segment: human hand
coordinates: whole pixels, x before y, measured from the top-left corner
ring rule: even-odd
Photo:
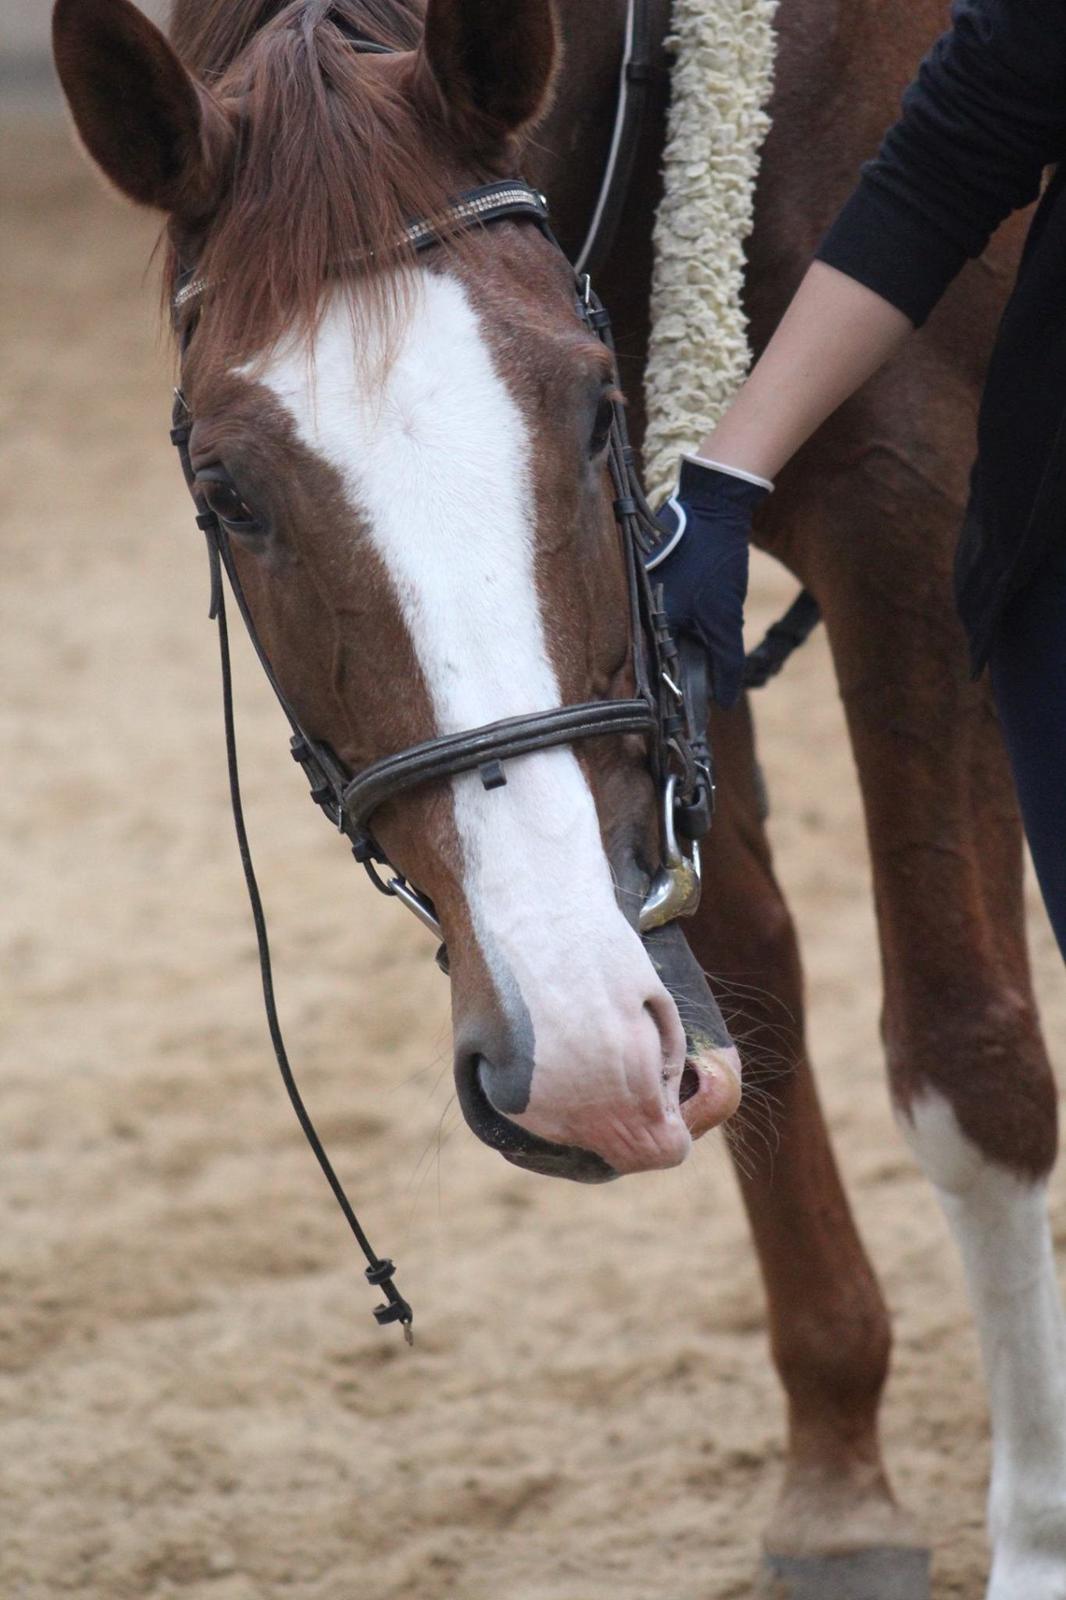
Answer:
[[[743,637],[744,603],[748,584],[749,544],[753,514],[774,487],[766,480],[693,457],[682,458],[677,490],[659,511],[658,520],[666,538],[645,562],[653,582],[662,583],[665,612],[675,631],[696,636],[709,652],[714,699],[726,709],[736,703],[742,690],[745,656]]]

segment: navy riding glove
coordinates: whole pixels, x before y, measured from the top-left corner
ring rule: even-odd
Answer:
[[[678,488],[657,514],[666,538],[645,562],[653,583],[662,583],[665,613],[676,632],[695,635],[709,652],[714,700],[726,709],[736,703],[742,690],[745,658],[743,635],[744,605],[748,585],[749,539],[754,512],[772,490],[770,482],[723,469],[689,456],[682,458]]]

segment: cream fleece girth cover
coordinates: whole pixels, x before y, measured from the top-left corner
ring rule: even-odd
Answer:
[[[741,306],[746,241],[751,232],[760,151],[768,131],[775,48],[774,21],[778,0],[674,0],[669,46],[674,56],[664,169],[664,194],[656,220],[651,340],[646,380],[648,423],[645,456],[649,497],[655,505],[674,487],[679,454],[691,450],[719,416],[745,375],[750,361],[746,320]]]

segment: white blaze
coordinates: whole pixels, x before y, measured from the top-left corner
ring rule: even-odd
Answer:
[[[432,702],[439,733],[446,734],[561,704],[559,685],[548,652],[534,572],[535,507],[531,475],[531,442],[524,417],[497,371],[464,286],[449,276],[421,273],[412,295],[412,309],[385,361],[378,350],[357,355],[350,318],[339,294],[324,316],[310,364],[304,347],[282,350],[268,363],[263,380],[290,414],[301,440],[338,470],[360,523],[391,578]],[[561,748],[509,763],[506,787],[486,793],[476,772],[453,779],[455,814],[465,865],[464,887],[477,935],[502,997],[513,974],[534,1024],[538,1065],[560,1054],[587,1094],[599,1074],[622,1074],[637,1031],[640,1057],[662,1058],[658,1030],[644,1003],[651,996],[669,1004],[637,937],[618,910],[591,792],[574,754]],[[589,1058],[581,1061],[572,1026],[577,1013]],[[675,1040],[671,1071],[682,1066]]]

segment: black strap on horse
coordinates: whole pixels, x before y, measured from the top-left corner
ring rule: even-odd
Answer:
[[[744,671],[744,687],[749,690],[761,688],[780,672],[795,650],[804,644],[821,619],[820,607],[812,594],[804,589],[782,617],[769,628],[761,643],[747,655]]]
[[[645,126],[654,71],[651,55],[649,0],[628,0],[615,120],[606,165],[597,198],[582,247],[574,259],[575,270],[596,279],[609,257],[629,194],[634,165]]]

